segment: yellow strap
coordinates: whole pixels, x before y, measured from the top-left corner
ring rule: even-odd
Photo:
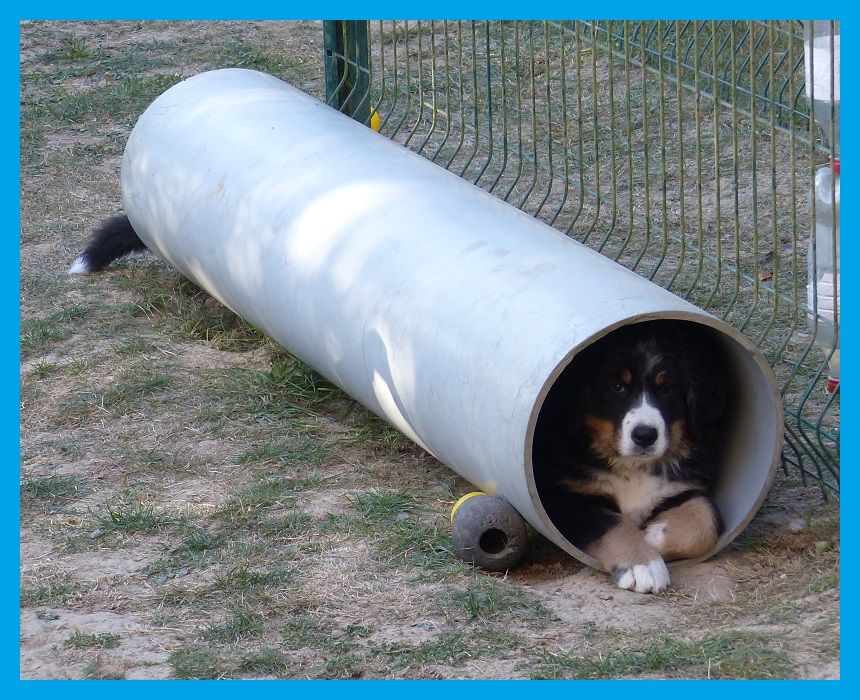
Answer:
[[[460,506],[467,500],[472,497],[482,495],[486,495],[486,493],[481,491],[474,491],[466,494],[458,499],[455,503],[451,511],[450,519],[451,523],[453,523],[455,515]]]

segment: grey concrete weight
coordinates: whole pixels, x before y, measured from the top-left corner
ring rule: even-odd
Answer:
[[[515,508],[502,498],[482,493],[476,493],[458,501],[451,514],[453,544],[455,552],[465,561],[489,571],[504,571],[514,567],[520,561],[526,550],[528,536],[525,521]]]

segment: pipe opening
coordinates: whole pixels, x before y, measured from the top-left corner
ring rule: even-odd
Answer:
[[[508,537],[503,531],[497,528],[489,528],[479,537],[479,545],[482,551],[488,554],[494,555],[502,553],[508,546]]]
[[[573,357],[548,390],[535,422],[531,456],[536,493],[550,522],[573,548],[573,555],[595,566],[589,547],[615,524],[621,510],[642,529],[661,512],[676,506],[691,494],[705,492],[721,521],[718,541],[706,551],[666,558],[704,560],[731,541],[749,523],[764,498],[778,462],[781,434],[779,397],[759,354],[737,333],[695,321],[662,319],[626,324],[583,348]]]

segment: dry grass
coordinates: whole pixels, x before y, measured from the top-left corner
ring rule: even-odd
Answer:
[[[837,677],[839,572],[837,509],[782,475],[767,504],[747,533],[716,559],[676,575],[673,592],[656,598],[615,590],[604,575],[584,567],[535,534],[524,565],[504,577],[475,572],[450,554],[447,516],[451,502],[471,487],[151,256],[138,257],[97,276],[71,279],[63,272],[86,240],[89,227],[119,207],[117,171],[126,134],[142,108],[170,82],[213,66],[250,65],[264,68],[318,95],[321,85],[320,25],[313,23],[73,23],[25,23],[22,27],[22,269],[22,530],[22,675],[28,678],[383,678],[676,677],[812,677]]]

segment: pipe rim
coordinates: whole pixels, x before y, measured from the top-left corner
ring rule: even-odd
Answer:
[[[769,397],[773,406],[775,431],[771,460],[753,504],[748,513],[732,528],[722,534],[712,549],[700,557],[667,562],[668,568],[673,569],[686,567],[709,559],[727,546],[743,532],[759,511],[769,492],[781,460],[783,444],[784,420],[781,393],[767,360],[761,352],[751,341],[729,324],[708,314],[685,311],[669,310],[661,312],[651,312],[635,315],[610,324],[588,337],[568,351],[546,379],[537,395],[528,421],[524,452],[527,488],[535,511],[543,526],[554,536],[549,538],[577,560],[593,568],[605,571],[597,559],[577,548],[564,537],[552,522],[544,508],[537,490],[532,459],[534,435],[538,419],[548,393],[563,372],[581,351],[622,327],[652,321],[675,320],[695,323],[709,327],[721,333],[747,353],[753,361],[761,379],[769,388]]]

